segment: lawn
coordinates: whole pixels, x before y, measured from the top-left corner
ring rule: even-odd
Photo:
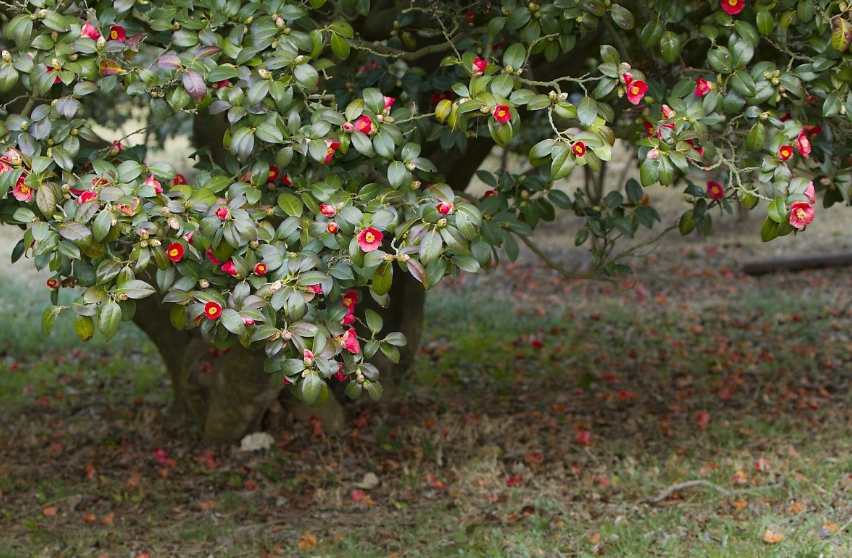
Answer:
[[[129,326],[111,343],[76,341],[70,321],[60,319],[50,339],[41,338],[38,322],[48,294],[39,285],[1,276],[0,313],[6,317],[0,331],[0,556],[149,556],[580,557],[849,557],[852,547],[848,526],[852,518],[852,416],[850,412],[850,283],[848,270],[832,270],[754,279],[738,273],[736,245],[686,243],[638,261],[636,283],[594,284],[564,279],[531,260],[442,285],[428,296],[425,341],[399,399],[378,406],[365,400],[346,406],[349,429],[334,437],[305,424],[287,424],[269,452],[253,454],[230,448],[209,448],[164,429],[169,390],[154,349]]]

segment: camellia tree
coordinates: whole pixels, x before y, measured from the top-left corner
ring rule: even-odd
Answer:
[[[535,226],[565,209],[580,220],[575,243],[593,251],[592,276],[611,276],[630,271],[614,244],[661,220],[642,188],[655,183],[685,187],[686,211],[676,224],[684,234],[709,232],[712,211],[765,201],[764,241],[802,229],[814,219],[817,192],[825,205],[849,201],[852,8],[846,1],[808,0],[498,0],[458,2],[439,0],[172,0],[33,0],[2,3],[3,47],[0,65],[4,154],[0,161],[0,219],[24,230],[14,255],[49,271],[54,304],[42,316],[45,335],[59,315],[70,314],[83,341],[99,330],[109,340],[124,321],[134,320],[157,344],[173,382],[175,417],[191,418],[210,441],[233,441],[280,411],[282,401],[299,413],[316,406],[329,429],[341,424],[338,395],[381,397],[383,378],[409,362],[419,339],[424,291],[448,276],[488,269],[502,252],[514,259],[521,239],[541,255],[529,239]],[[96,133],[119,112],[144,116],[140,133],[161,133],[191,123],[197,150],[191,161],[153,161],[127,138],[111,142]],[[578,167],[597,185],[618,139],[630,148],[641,175],[601,195],[600,188],[566,192],[554,186]],[[530,162],[519,172],[478,169],[495,147],[520,153]],[[475,173],[489,187],[482,197],[464,193]],[[57,305],[59,289],[77,287],[71,305]]]

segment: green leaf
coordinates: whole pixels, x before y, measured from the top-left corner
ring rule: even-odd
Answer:
[[[107,211],[101,211],[95,219],[93,225],[93,235],[96,241],[101,242],[109,234],[112,221],[112,215]]]
[[[236,335],[244,335],[246,331],[245,323],[241,315],[233,309],[224,309],[221,314],[220,319],[221,322],[227,330]]]
[[[117,331],[122,319],[122,312],[119,304],[112,300],[101,305],[98,322],[98,327],[106,340],[108,341],[114,336]]]
[[[768,242],[774,239],[778,236],[779,223],[767,217],[764,222],[761,228],[761,238],[763,242]]]
[[[787,210],[784,198],[779,196],[774,199],[769,205],[767,209],[768,218],[776,223],[780,223],[785,220]]]
[[[584,97],[577,106],[577,110],[579,119],[582,124],[587,127],[591,125],[598,116],[597,106],[594,100],[589,97]]]
[[[381,397],[383,393],[383,389],[380,383],[376,381],[365,380],[362,387],[366,390],[373,401],[378,401]]]
[[[441,253],[443,245],[443,241],[439,233],[435,230],[429,230],[424,235],[421,240],[419,247],[419,255],[420,261],[423,265],[427,265],[438,258]]]
[[[295,195],[285,192],[278,196],[278,205],[284,210],[286,214],[292,217],[300,217],[302,214],[304,205],[301,199]]]
[[[294,71],[294,76],[299,84],[306,89],[311,92],[315,91],[318,85],[319,77],[317,70],[312,66],[308,64],[299,64]]]
[[[58,306],[56,307],[48,307],[43,311],[41,323],[42,333],[44,336],[48,336],[51,332],[56,319],[63,308]]]
[[[314,406],[318,401],[321,395],[322,387],[325,383],[319,376],[317,373],[309,373],[302,381],[301,386],[301,398],[310,406]]]
[[[517,70],[522,66],[526,56],[526,49],[523,44],[516,43],[507,48],[503,57],[503,66],[507,68],[512,68],[512,70]]]
[[[660,47],[663,60],[668,63],[672,63],[679,59],[682,51],[682,38],[676,33],[669,31],[664,34],[660,40]]]
[[[382,317],[374,311],[369,309],[365,309],[365,315],[366,321],[369,329],[372,334],[375,335],[382,329],[383,323]]]
[[[154,288],[146,282],[136,279],[132,279],[122,283],[113,290],[115,294],[121,295],[125,295],[130,299],[139,299],[144,298],[153,294],[156,292]]]
[[[74,329],[79,339],[85,342],[90,340],[94,335],[95,327],[93,319],[89,316],[85,315],[75,314],[75,318]]]
[[[618,4],[613,4],[610,9],[610,14],[614,23],[619,27],[626,30],[631,30],[634,26],[634,16],[629,10]]]
[[[393,271],[392,262],[388,261],[382,262],[375,272],[370,289],[376,294],[380,296],[386,295],[389,292],[392,285]]]

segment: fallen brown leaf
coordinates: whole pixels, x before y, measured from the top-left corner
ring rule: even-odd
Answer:
[[[303,536],[298,541],[297,545],[300,550],[311,550],[317,546],[317,538],[309,532],[305,532]]]
[[[111,511],[106,515],[101,518],[100,522],[102,525],[109,526],[113,524],[114,523],[115,513]]]
[[[799,502],[793,502],[790,507],[789,509],[790,513],[795,514],[797,514],[801,513],[804,509],[804,505]]]
[[[46,517],[54,517],[57,515],[58,511],[58,507],[54,506],[50,506],[43,509],[43,515]]]
[[[217,507],[218,506],[218,502],[214,501],[205,501],[200,504],[200,507],[202,511],[211,511]]]
[[[762,539],[765,543],[774,545],[780,542],[784,539],[784,535],[779,532],[775,532],[769,529],[767,529],[764,534]]]
[[[736,500],[731,503],[734,509],[734,513],[738,513],[745,509],[748,505],[748,501],[744,500]]]
[[[593,545],[597,545],[600,542],[601,538],[601,534],[597,532],[587,537],[588,542]]]
[[[84,514],[82,518],[85,523],[93,523],[97,521],[97,516],[93,513],[89,512],[91,513],[88,513]]]

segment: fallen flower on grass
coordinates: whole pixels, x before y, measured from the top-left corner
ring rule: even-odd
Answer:
[[[784,539],[784,535],[779,532],[775,532],[769,529],[764,532],[762,540],[766,543],[772,545],[776,544],[780,542]]]

